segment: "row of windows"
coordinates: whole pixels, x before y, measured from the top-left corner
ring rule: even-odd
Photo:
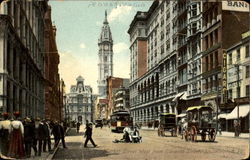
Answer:
[[[250,85],[246,85],[245,88],[245,97],[249,97],[250,95]],[[228,91],[228,98],[231,99],[233,98],[233,91],[234,90],[230,89]],[[240,97],[241,97],[241,88],[240,87],[236,89],[236,93],[237,95],[235,96]]]
[[[249,44],[245,46],[245,58],[249,58],[250,56]],[[241,54],[240,49],[241,48],[237,49],[236,53],[237,61],[240,61],[241,57]],[[231,52],[230,54],[229,52],[228,57],[228,64],[233,64],[233,62],[232,57],[233,57]]]

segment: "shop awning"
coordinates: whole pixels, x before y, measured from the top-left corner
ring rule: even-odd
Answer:
[[[182,113],[176,116],[177,117],[185,117],[186,115],[186,113]]]
[[[174,97],[172,101],[175,101],[184,94],[184,92],[180,92],[182,93],[179,93]]]
[[[179,98],[183,100],[187,100],[187,92],[183,92],[185,93]]]
[[[224,119],[222,118],[226,119],[226,118],[229,113],[222,113],[218,115],[218,119]],[[216,120],[216,117],[215,118]]]
[[[239,105],[239,117],[245,117],[249,114],[250,108],[250,104],[245,104],[243,105]],[[231,113],[226,116],[227,121],[229,119],[235,119],[239,118],[237,116],[238,111],[237,106],[236,106]]]

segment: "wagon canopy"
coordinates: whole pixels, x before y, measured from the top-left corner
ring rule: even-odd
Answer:
[[[177,114],[171,113],[162,113],[159,115],[166,116],[171,115],[175,116]]]
[[[190,111],[204,109],[211,109],[212,111],[212,108],[208,106],[200,105],[202,106],[193,106],[188,108],[187,111]]]

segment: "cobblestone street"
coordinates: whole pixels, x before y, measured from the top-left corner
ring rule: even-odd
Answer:
[[[158,137],[156,131],[141,130],[142,140],[143,142],[139,144],[113,143],[112,141],[116,139],[122,139],[122,134],[115,133],[111,133],[109,128],[104,127],[103,129],[98,128],[94,128],[93,133],[93,139],[98,146],[97,148],[93,148],[92,144],[88,143],[88,148],[84,148],[83,145],[84,141],[82,127],[80,135],[76,133],[75,129],[71,129],[69,135],[66,139],[68,149],[63,149],[60,147],[53,159],[92,159],[96,160],[111,159],[153,159],[157,160],[162,159],[183,159],[184,156],[185,159],[200,160],[229,160],[238,160],[246,157],[247,150],[249,149],[249,139],[225,137],[217,137],[215,142],[198,142],[194,143],[190,142],[186,142],[179,137]]]

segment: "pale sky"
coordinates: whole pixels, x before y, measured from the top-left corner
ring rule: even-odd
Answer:
[[[137,11],[147,11],[152,2],[150,1],[136,1],[138,2],[130,1],[96,1],[92,2],[90,1],[68,0],[52,0],[48,2],[52,8],[52,20],[56,26],[57,30],[56,41],[57,39],[57,46],[60,56],[60,61],[59,70],[61,78],[63,78],[66,84],[66,92],[68,92],[71,85],[75,84],[77,76],[81,75],[85,80],[85,85],[90,85],[93,89],[95,94],[97,91],[98,67],[97,68],[98,60],[98,40],[105,15],[105,9],[107,10],[109,23],[113,37],[114,47],[113,45],[114,55],[113,59],[114,65],[114,76],[116,77],[129,78],[129,68],[130,64],[129,49],[129,35],[126,33],[134,16]]]

